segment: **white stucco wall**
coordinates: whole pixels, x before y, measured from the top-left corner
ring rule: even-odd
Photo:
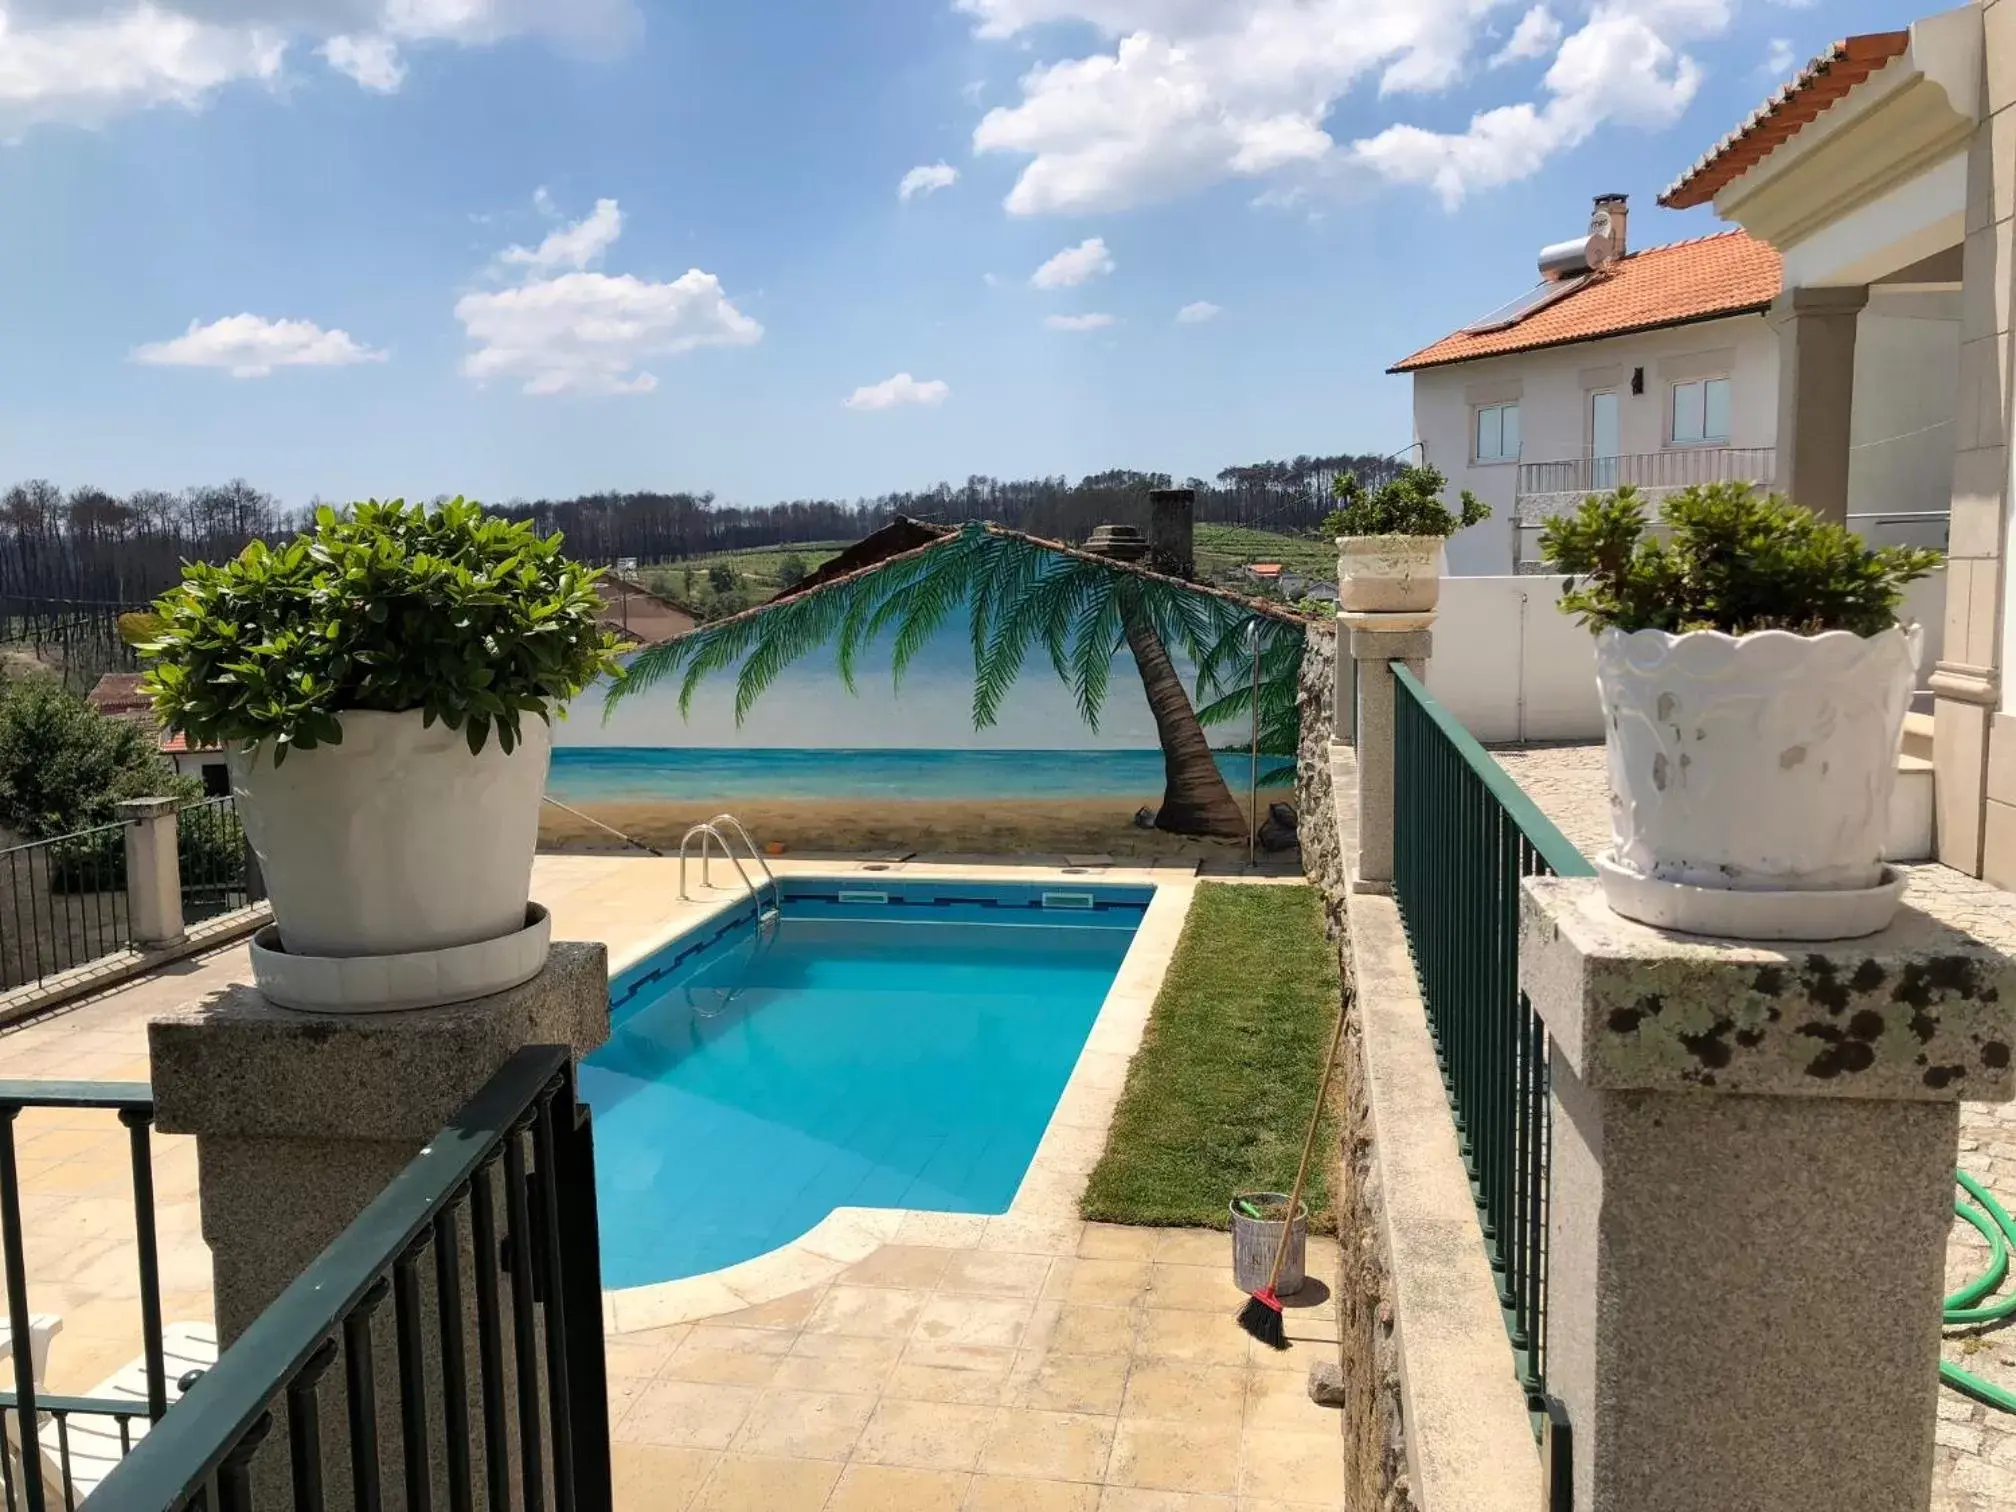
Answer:
[[[1665,447],[1670,383],[1716,370],[1732,378],[1730,447],[1773,446],[1776,429],[1778,338],[1761,315],[1745,315],[1431,369],[1414,375],[1415,426],[1430,463],[1449,475],[1452,490],[1467,487],[1493,509],[1493,518],[1451,539],[1447,571],[1456,575],[1511,573],[1514,557],[1512,516],[1518,469],[1514,463],[1472,464],[1473,406],[1516,397],[1521,407],[1522,461],[1568,461],[1588,454],[1588,393],[1614,387],[1620,394],[1620,441],[1623,454],[1653,453]],[[1632,373],[1643,367],[1645,393],[1630,394]]]
[[[1562,579],[1549,575],[1474,575],[1445,577],[1433,631],[1433,652],[1426,671],[1429,690],[1479,739],[1488,743],[1560,740],[1601,740],[1603,733],[1591,634],[1557,609]]]
[[[1849,491],[1850,522],[1874,543],[1945,546],[1943,521],[1878,521],[1851,517],[1895,513],[1946,513],[1950,510],[1959,380],[1960,298],[1959,291],[1903,292],[1876,288],[1858,320]]]
[[[1596,686],[1593,636],[1557,608],[1562,579],[1554,575],[1468,576],[1443,579],[1426,680],[1431,693],[1483,742],[1602,740],[1604,733]],[[1923,688],[1939,655],[1944,623],[1944,572],[1909,586],[1900,616],[1923,627],[1917,686]]]

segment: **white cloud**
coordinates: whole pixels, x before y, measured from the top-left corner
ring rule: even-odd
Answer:
[[[1107,328],[1117,324],[1116,316],[1106,313],[1086,313],[1074,315],[1054,314],[1046,317],[1044,324],[1050,329],[1071,332],[1083,332]]]
[[[1813,8],[1819,0],[1768,0],[1768,3],[1779,8],[1794,10],[1804,10]]]
[[[1488,66],[1495,69],[1517,61],[1539,58],[1553,50],[1563,36],[1563,26],[1545,3],[1535,5],[1523,15],[1505,44],[1491,58]]]
[[[1216,318],[1222,311],[1220,306],[1209,301],[1198,301],[1184,305],[1177,313],[1176,318],[1178,323],[1189,325],[1206,323]]]
[[[916,195],[927,195],[955,184],[959,177],[958,170],[943,162],[914,167],[903,176],[898,189],[899,200],[906,202]]]
[[[96,126],[125,113],[163,105],[200,109],[220,90],[236,84],[275,82],[281,77],[289,50],[298,44],[319,51],[331,67],[376,93],[396,90],[404,76],[401,46],[424,42],[477,47],[520,35],[542,35],[571,46],[606,52],[622,45],[638,28],[635,0],[0,0],[0,132],[48,122]]]
[[[1093,237],[1077,245],[1058,252],[1035,271],[1030,280],[1032,286],[1039,289],[1054,289],[1082,285],[1093,278],[1110,274],[1117,266],[1102,238]]]
[[[236,81],[273,81],[280,72],[286,44],[282,32],[260,26],[214,26],[143,3],[128,11],[35,24],[12,8],[0,9],[0,129],[11,131],[43,120],[95,125],[127,109],[167,104],[196,109],[217,88]]]
[[[226,369],[236,378],[263,378],[282,366],[334,367],[387,360],[387,353],[366,347],[342,330],[324,330],[313,322],[296,320],[270,320],[246,312],[205,324],[193,320],[184,335],[165,342],[148,343],[133,349],[132,360],[146,365]]]
[[[1446,90],[1486,73],[1479,58],[1494,19],[1521,0],[955,0],[984,38],[1026,41],[1029,29],[1058,22],[1088,26],[1103,39],[1081,55],[1040,63],[1023,74],[1019,100],[988,111],[974,129],[974,149],[1026,159],[1005,204],[1012,214],[1096,213],[1169,198],[1233,178],[1307,182],[1330,176],[1429,184],[1447,199],[1535,171],[1544,159],[1610,124],[1659,128],[1670,123],[1699,86],[1700,70],[1683,45],[1728,29],[1731,0],[1595,0],[1579,28],[1566,36],[1538,100],[1511,99],[1484,110],[1469,132],[1435,133],[1398,121],[1357,144],[1334,142],[1325,125],[1347,93],[1369,84],[1381,99]],[[1503,54],[1541,57],[1564,30],[1547,5],[1526,0]]]
[[[674,355],[705,346],[746,346],[761,341],[763,327],[729,302],[716,275],[693,269],[671,282],[654,282],[627,275],[575,272],[505,290],[466,294],[456,304],[455,313],[478,348],[465,359],[461,370],[470,378],[523,380],[523,391],[537,396],[562,393],[627,394],[651,392],[658,380],[640,365],[653,356]]]
[[[594,210],[581,220],[550,232],[535,249],[513,244],[500,254],[501,263],[528,268],[534,276],[565,268],[581,270],[596,262],[621,235],[622,217],[617,200],[606,198],[597,200]],[[551,214],[552,200],[543,188],[535,194],[535,205]]]
[[[525,269],[525,282],[510,288],[469,292],[456,301],[455,313],[475,347],[462,364],[464,375],[477,380],[518,380],[527,394],[633,394],[653,391],[658,379],[642,365],[654,357],[677,355],[700,347],[753,345],[761,340],[764,328],[729,301],[717,276],[696,268],[669,282],[583,271],[621,236],[622,218],[618,201],[603,198],[589,217],[554,231],[535,249],[509,247],[498,262]]]
[[[407,70],[393,39],[379,35],[345,36],[332,37],[320,50],[330,67],[349,77],[363,88],[380,93],[395,93],[404,81]]]
[[[1729,25],[1728,0],[1599,0],[1586,23],[1564,40],[1542,82],[1551,97],[1543,104],[1524,102],[1480,112],[1463,132],[1439,133],[1400,124],[1353,144],[1354,159],[1389,181],[1429,186],[1452,209],[1468,194],[1528,178],[1554,153],[1580,145],[1604,125],[1619,124],[1655,130],[1674,124],[1695,96],[1702,78],[1701,67],[1667,39],[1713,34]]]
[[[1795,72],[1799,60],[1790,39],[1780,37],[1770,39],[1765,60],[1760,66],[1760,71],[1776,78],[1783,78]]]
[[[950,386],[941,380],[916,380],[907,372],[900,372],[881,382],[857,388],[843,403],[849,410],[880,411],[907,405],[934,407],[942,404],[950,395]]]

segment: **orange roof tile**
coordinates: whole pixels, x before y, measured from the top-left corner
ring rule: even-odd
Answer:
[[[1759,163],[1862,82],[1909,47],[1910,32],[1902,30],[1853,36],[1835,43],[1676,180],[1658,199],[1667,208],[1682,209],[1709,203],[1716,194]]]
[[[1402,373],[1503,354],[1538,349],[1766,309],[1780,291],[1781,265],[1777,251],[1740,230],[1734,230],[1631,254],[1591,278],[1586,285],[1511,326],[1477,334],[1455,332],[1393,365],[1388,372]]]

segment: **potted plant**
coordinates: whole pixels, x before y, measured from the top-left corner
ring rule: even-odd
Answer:
[[[284,547],[254,542],[230,563],[186,566],[181,584],[161,599],[142,650],[151,663],[144,685],[163,721],[197,741],[228,746],[234,791],[272,903],[281,948],[291,956],[342,959],[423,956],[515,937],[527,930],[530,877],[550,748],[549,718],[592,680],[617,670],[593,572],[563,557],[560,542],[459,499],[435,509],[372,501],[343,512],[319,508],[312,528]]]
[[[1597,864],[1612,909],[1650,924],[1704,934],[1780,939],[1842,938],[1875,932],[1889,922],[1902,894],[1903,876],[1882,864],[1881,851],[1921,631],[1897,621],[1903,587],[1940,564],[1936,552],[1902,547],[1870,548],[1846,529],[1742,483],[1684,489],[1664,502],[1663,537],[1653,535],[1640,497],[1627,487],[1546,524],[1540,545],[1547,563],[1571,575],[1559,607],[1594,629],[1611,790],[1613,850]]]
[[[1323,532],[1338,539],[1341,610],[1349,612],[1424,612],[1435,607],[1439,594],[1442,544],[1450,534],[1488,518],[1491,510],[1466,489],[1460,493],[1460,511],[1451,511],[1440,499],[1447,481],[1441,472],[1427,465],[1410,465],[1368,493],[1353,471],[1339,475],[1333,490],[1341,505],[1324,520]]]

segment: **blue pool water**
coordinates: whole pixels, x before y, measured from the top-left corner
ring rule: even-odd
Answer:
[[[799,1237],[840,1205],[992,1214],[1008,1209],[1151,897],[1153,889],[789,879],[776,927],[759,932],[748,908],[677,940],[612,982],[613,1036],[581,1069],[581,1091],[594,1110],[604,1284],[622,1288],[690,1276],[753,1257]]]

